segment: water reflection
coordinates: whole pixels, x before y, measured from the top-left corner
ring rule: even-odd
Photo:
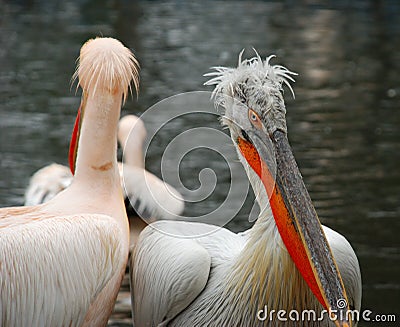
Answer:
[[[397,1],[356,1],[314,2],[305,6],[296,2],[242,1],[206,1],[194,3],[179,1],[83,1],[4,1],[0,3],[1,26],[0,37],[0,90],[1,94],[0,117],[1,154],[0,179],[0,206],[20,204],[29,177],[34,171],[51,162],[66,163],[68,140],[79,99],[70,88],[70,78],[74,69],[74,62],[83,41],[96,35],[115,36],[134,49],[142,65],[140,100],[127,102],[125,112],[140,113],[159,100],[181,92],[206,89],[201,84],[206,80],[201,76],[213,65],[235,65],[239,51],[246,47],[248,56],[252,56],[251,47],[255,47],[263,57],[273,52],[279,57],[274,61],[300,73],[295,85],[296,101],[286,94],[290,141],[312,198],[322,221],[347,236],[355,248],[360,260],[364,282],[363,306],[377,313],[398,313],[400,300],[400,259],[398,238],[400,211],[400,174],[398,168],[400,156],[400,112],[399,62],[400,6]],[[212,161],[214,169],[225,169],[218,156],[206,156],[202,152],[182,163],[182,171],[194,170],[199,171]],[[251,195],[237,217],[228,226],[234,230],[242,230],[250,225],[247,218],[253,199]],[[154,148],[147,156],[149,169],[159,173],[159,148]],[[217,203],[226,188],[226,178],[220,178],[221,187],[210,201],[211,206]],[[197,175],[187,174],[187,185],[196,186]],[[166,135],[173,136],[179,126],[174,126]],[[187,209],[193,215],[200,209],[194,206]],[[207,126],[216,122],[204,121]]]

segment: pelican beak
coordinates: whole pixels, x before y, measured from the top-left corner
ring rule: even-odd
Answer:
[[[75,172],[75,168],[77,153],[78,146],[80,134],[80,132],[84,110],[86,102],[86,97],[83,93],[81,102],[75,121],[71,137],[69,149],[69,164],[71,172],[73,175]]]
[[[247,131],[248,140],[238,137],[238,145],[241,152],[253,169],[259,176],[267,192],[277,228],[288,251],[297,268],[318,300],[330,314],[337,327],[351,326],[351,321],[348,316],[348,305],[344,306],[343,303],[348,303],[347,297],[341,276],[317,215],[296,163],[285,133],[277,129],[271,136],[259,130]],[[271,155],[273,151],[276,158],[276,176],[272,173],[274,168],[271,164]]]

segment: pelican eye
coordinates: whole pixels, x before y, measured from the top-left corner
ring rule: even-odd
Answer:
[[[254,110],[250,109],[249,109],[248,113],[248,117],[252,125],[258,129],[262,129],[262,123],[258,115]]]

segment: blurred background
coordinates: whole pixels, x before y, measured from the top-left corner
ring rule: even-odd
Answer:
[[[71,81],[80,47],[87,39],[97,36],[111,36],[119,39],[135,53],[141,64],[141,82],[139,98],[129,99],[123,112],[139,115],[159,100],[185,91],[212,90],[202,85],[207,80],[202,75],[215,65],[235,66],[240,49],[246,48],[245,57],[254,56],[253,47],[264,57],[274,53],[278,56],[272,63],[282,64],[299,74],[294,85],[296,100],[286,93],[289,138],[304,179],[322,222],[346,236],[359,256],[363,279],[363,309],[370,309],[374,314],[400,314],[400,54],[400,1],[196,1],[131,1],[125,0],[10,1],[0,0],[0,207],[23,204],[23,196],[30,177],[36,170],[52,162],[66,164],[69,138],[80,99]],[[192,215],[220,203],[229,184],[229,176],[220,156],[201,152],[184,162],[180,170],[184,184],[189,187],[196,187],[198,172],[206,166],[215,169],[219,186],[203,206],[186,206],[186,212]],[[250,193],[242,209],[228,227],[239,232],[249,227],[248,215],[255,197]],[[159,175],[162,148],[153,146],[147,155],[146,164],[149,170]],[[217,119],[201,121],[195,123],[220,128]],[[112,322],[113,326],[130,325],[127,321],[119,323],[117,317]],[[378,326],[377,322],[361,322],[358,326]],[[175,136],[179,125],[170,130],[170,136]],[[381,326],[398,326],[398,322]],[[162,136],[168,140],[168,130]]]

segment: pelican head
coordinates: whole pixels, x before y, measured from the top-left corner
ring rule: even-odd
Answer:
[[[81,104],[76,119],[70,145],[69,160],[71,171],[74,174],[77,149],[80,130],[87,98],[90,97],[121,94],[125,102],[129,89],[131,92],[131,80],[138,91],[139,81],[139,65],[132,52],[119,41],[114,38],[97,38],[89,40],[82,46],[76,71],[72,80],[78,80],[78,85],[83,89]]]
[[[139,86],[138,71],[138,63],[132,52],[119,41],[114,38],[97,38],[88,40],[81,48],[79,60],[76,71],[73,78],[79,80],[79,84],[82,88],[84,92],[89,92],[89,90],[95,94],[98,89],[105,89],[112,93],[122,91],[125,102],[131,81],[132,80],[137,91]]]
[[[214,67],[214,71],[205,75],[212,77],[205,85],[216,85],[213,94],[216,104],[221,105],[225,110],[222,121],[230,130],[231,136],[254,187],[256,178],[264,187],[278,231],[294,263],[309,287],[324,308],[336,314],[335,325],[340,326],[350,326],[351,322],[347,315],[348,307],[343,308],[340,301],[347,300],[346,294],[340,274],[307,190],[304,184],[287,139],[286,110],[283,95],[283,87],[287,86],[294,98],[294,92],[289,82],[294,82],[293,76],[297,74],[280,65],[270,65],[273,55],[263,61],[257,53],[254,58],[242,60],[242,50],[237,68]]]
[[[143,143],[145,139],[147,134],[146,129],[144,123],[142,119],[134,115],[126,115],[120,119],[118,126],[118,140],[120,140],[122,147],[128,139],[130,133],[133,133],[135,137],[140,139],[141,143]]]

